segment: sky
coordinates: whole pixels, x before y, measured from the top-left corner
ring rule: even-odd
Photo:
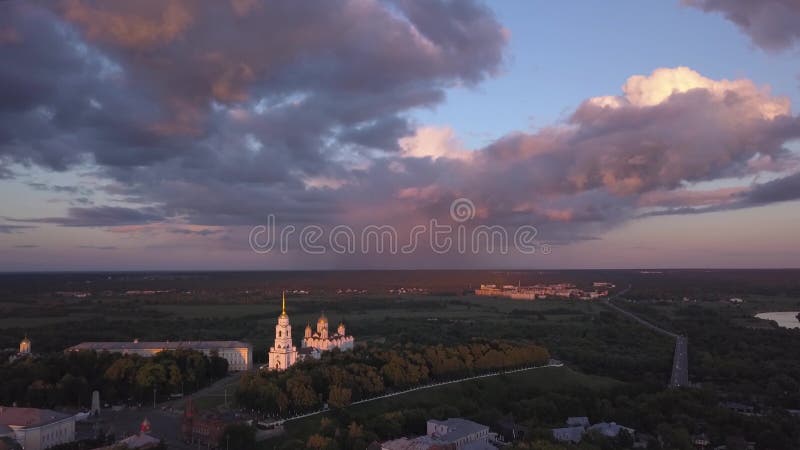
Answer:
[[[0,4],[0,271],[411,268],[749,268],[800,267],[800,116],[800,4],[793,0],[680,0],[595,2],[404,0],[259,1],[119,0],[10,1]]]

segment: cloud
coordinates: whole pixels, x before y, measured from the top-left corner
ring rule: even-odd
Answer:
[[[104,250],[115,250],[119,247],[113,246],[107,246],[87,245],[81,245],[77,247],[83,249]]]
[[[169,229],[170,233],[183,235],[206,236],[210,236],[225,233],[225,230],[220,228],[173,228]]]
[[[499,72],[509,34],[484,5],[471,1],[426,0],[422,2],[363,0],[334,0],[320,5],[286,0],[271,2],[268,8],[258,2],[172,1],[113,2],[76,0],[54,3],[3,2],[0,6],[0,29],[12,27],[17,38],[0,47],[0,57],[16,64],[0,66],[0,119],[5,125],[0,132],[0,159],[64,172],[78,166],[94,167],[93,176],[110,181],[99,190],[133,203],[158,204],[166,215],[188,214],[199,224],[247,224],[263,216],[265,207],[285,212],[293,219],[309,221],[341,209],[330,188],[359,185],[376,159],[399,152],[398,141],[413,131],[406,115],[413,109],[442,102],[446,88],[474,85]],[[70,214],[62,223],[84,223]]]
[[[402,156],[406,157],[423,158],[429,157],[435,160],[439,158],[462,159],[469,159],[471,154],[469,151],[464,148],[455,135],[454,131],[448,127],[422,127],[415,130],[414,134],[409,136],[404,137],[398,140]]]
[[[10,37],[0,42],[0,57],[16,64],[0,66],[0,157],[5,165],[20,164],[60,171],[91,167],[92,177],[103,181],[95,190],[98,206],[73,206],[61,217],[22,218],[17,221],[75,227],[104,227],[119,232],[206,236],[262,223],[267,214],[276,214],[283,224],[386,223],[409,224],[416,220],[447,216],[452,199],[467,196],[478,206],[476,220],[508,225],[536,224],[553,243],[596,236],[645,212],[732,207],[737,204],[777,201],[782,197],[772,191],[704,189],[695,186],[719,180],[750,177],[763,171],[786,173],[794,163],[786,144],[800,137],[800,120],[792,113],[789,100],[747,80],[714,80],[686,67],[663,68],[627,79],[620,92],[586,99],[564,120],[536,132],[512,132],[481,148],[467,149],[450,127],[413,124],[410,112],[441,103],[448,88],[475,85],[501,71],[508,34],[491,11],[476,1],[333,0],[322,3],[232,1],[158,1],[124,2],[73,0],[58,3],[0,2],[0,31]],[[100,205],[109,198],[124,206]],[[33,187],[58,191],[56,184]]]
[[[771,120],[779,116],[790,114],[790,100],[785,97],[773,97],[768,88],[759,88],[751,80],[712,80],[687,67],[657,69],[649,76],[638,75],[630,77],[622,88],[625,95],[596,97],[589,100],[590,104],[601,107],[618,108],[625,106],[646,107],[656,106],[663,103],[675,94],[681,94],[700,89],[718,102],[727,101],[738,101],[744,103],[742,112],[758,115],[765,119]]]
[[[82,186],[54,185],[38,182],[28,182],[27,185],[32,188],[41,191],[45,191],[57,193],[78,194],[85,196],[93,194],[93,190]]]
[[[40,247],[38,245],[30,244],[21,244],[19,245],[14,245],[14,248],[21,249],[31,249]]]
[[[397,187],[397,198],[424,202],[442,210],[452,198],[467,197],[488,209],[486,216],[502,223],[535,223],[548,233],[568,236],[595,235],[640,215],[643,209],[663,213],[676,213],[703,207],[715,210],[738,207],[749,186],[703,190],[693,186],[724,179],[746,178],[765,170],[789,170],[797,164],[786,144],[800,137],[800,119],[792,114],[789,101],[747,80],[711,80],[687,67],[657,69],[652,74],[631,76],[623,86],[621,95],[588,98],[564,122],[533,133],[512,133],[483,148],[473,151],[469,163],[441,158],[417,161],[413,170],[398,171],[394,179],[413,178],[414,185]],[[764,201],[779,200],[779,196],[771,195]]]
[[[96,207],[69,207],[67,216],[63,217],[31,218],[7,218],[5,219],[19,222],[53,224],[69,227],[107,227],[153,223],[164,219],[163,215],[153,208],[135,208],[104,206]]]
[[[742,203],[748,206],[770,204],[776,202],[780,202],[796,200],[800,200],[800,173],[796,173],[791,175],[758,185],[747,192]]]
[[[683,4],[709,12],[722,13],[726,19],[734,23],[751,38],[754,43],[763,49],[771,51],[785,50],[800,42],[800,4],[795,0],[683,0]]]
[[[27,229],[36,228],[33,226],[13,225],[5,224],[0,224],[0,234],[7,234],[19,232]]]

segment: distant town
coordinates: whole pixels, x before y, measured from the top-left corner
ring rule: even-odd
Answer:
[[[589,291],[577,288],[575,285],[568,283],[546,284],[528,286],[514,285],[508,285],[498,286],[494,284],[482,284],[479,289],[475,289],[475,294],[481,296],[502,297],[520,300],[530,300],[550,298],[571,298],[585,300],[590,300],[608,296],[609,289],[615,288],[614,283],[604,282],[593,282],[593,289]]]

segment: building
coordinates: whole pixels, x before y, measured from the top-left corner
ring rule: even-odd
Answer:
[[[214,354],[227,360],[229,371],[244,371],[252,368],[252,345],[248,343],[239,341],[157,341],[147,342],[135,340],[131,342],[85,342],[68,348],[64,351],[81,351],[86,350],[99,352],[106,351],[112,353],[120,353],[124,355],[137,355],[145,357],[150,357],[162,351],[172,351],[182,349],[198,351],[208,356]]]
[[[306,326],[301,348],[309,348],[318,350],[318,353],[312,353],[312,355],[319,355],[319,353],[337,348],[344,351],[353,349],[354,345],[354,337],[346,335],[346,331],[344,323],[340,322],[335,333],[329,333],[328,319],[323,312],[317,322],[316,332],[312,332],[310,324]]]
[[[31,342],[26,335],[20,343],[18,348],[18,352],[9,356],[8,361],[13,362],[20,359],[32,356],[33,354],[31,348]],[[13,351],[13,349],[6,349],[9,351]]]
[[[491,443],[497,441],[496,433],[490,433],[489,427],[472,421],[460,418],[450,418],[444,421],[432,420],[427,420],[427,435],[414,438],[402,438],[381,443],[381,450],[440,450],[444,449],[453,450],[497,450],[497,446]]]
[[[635,434],[635,430],[631,428],[619,425],[614,422],[602,422],[589,426],[587,431],[592,431],[597,432],[605,437],[614,438],[618,436],[620,432],[624,431],[631,435],[632,438]]]
[[[31,350],[31,342],[26,335],[20,343],[19,346],[19,350],[18,354],[21,356],[30,355],[32,351]]]
[[[131,450],[135,449],[142,450],[156,449],[160,446],[161,440],[150,435],[151,427],[149,420],[146,417],[141,424],[139,433],[127,437],[109,446],[97,448],[94,450]]]
[[[285,370],[296,362],[298,357],[298,352],[296,347],[292,344],[291,327],[289,317],[286,312],[285,303],[285,293],[282,294],[282,312],[278,318],[278,322],[275,328],[275,338],[274,345],[268,350],[268,369],[279,371]]]
[[[553,438],[560,442],[564,442],[579,443],[582,439],[585,429],[583,426],[569,426],[571,427],[556,428],[552,429]]]
[[[609,295],[606,288],[600,289],[596,283],[593,290],[589,291],[577,288],[575,285],[568,283],[558,283],[556,284],[540,284],[531,286],[511,285],[506,285],[499,287],[494,284],[481,284],[479,289],[475,289],[475,294],[479,296],[501,297],[519,300],[532,300],[557,297],[564,298],[595,299]],[[601,282],[602,287],[607,284]]]
[[[419,436],[421,437],[409,438],[403,437],[401,438],[381,443],[380,448],[382,450],[430,450],[449,449],[453,446],[445,446],[428,436]]]
[[[567,427],[555,428],[551,430],[554,439],[561,442],[579,443],[586,432],[592,431],[609,438],[614,438],[618,436],[621,431],[625,431],[633,437],[635,436],[635,430],[631,428],[619,425],[614,422],[600,422],[591,426],[587,417],[570,417],[566,420]]]
[[[60,444],[72,442],[75,440],[75,424],[76,420],[74,416],[46,409],[7,407],[0,407],[0,428],[4,429],[9,428],[13,431],[15,440],[26,450],[42,450]]]
[[[6,425],[0,425],[0,450],[23,450],[20,444],[16,441],[15,436],[14,430]]]
[[[181,434],[184,442],[190,444],[205,448],[217,448],[226,428],[230,425],[239,422],[234,416],[209,413],[200,414],[197,410],[190,398],[187,402],[184,411],[181,424]]]
[[[488,450],[497,448],[489,443],[491,435],[489,431],[489,427],[472,421],[460,418],[450,418],[444,421],[434,420],[427,420],[427,436],[442,444],[450,445],[457,450],[465,449],[470,450],[484,449]]]

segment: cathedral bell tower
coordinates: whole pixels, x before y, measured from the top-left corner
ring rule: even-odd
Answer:
[[[281,371],[286,369],[295,363],[297,358],[297,349],[292,345],[291,328],[288,314],[286,313],[285,290],[282,295],[282,310],[275,328],[275,335],[274,346],[269,349],[268,356],[268,364],[269,370],[276,370]]]

